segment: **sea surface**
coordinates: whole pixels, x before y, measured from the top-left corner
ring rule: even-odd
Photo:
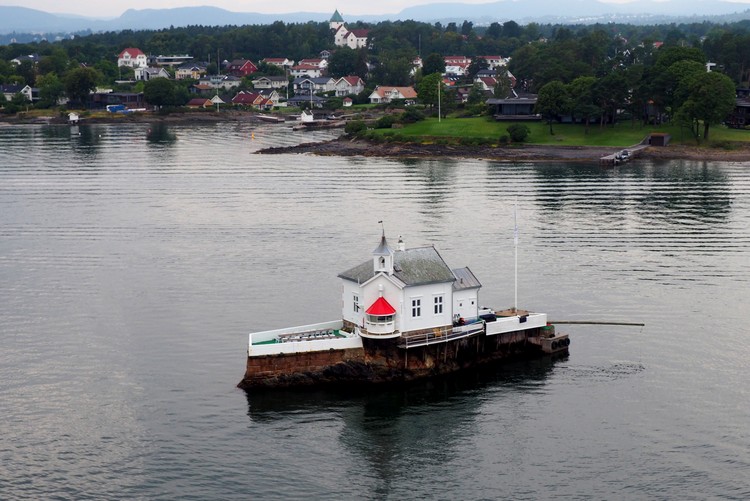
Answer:
[[[449,159],[402,160],[254,154],[259,148],[332,138],[336,132],[293,132],[285,125],[222,124],[195,126],[134,125],[0,126],[0,499],[283,499],[492,499],[749,499],[750,493],[750,169],[749,163],[637,160],[612,171],[591,163],[521,163]],[[573,339],[567,359],[515,362],[412,385],[247,393],[235,388],[244,373],[248,332],[341,318],[339,272],[370,258],[383,228],[393,244],[402,235],[407,247],[434,244],[451,267],[469,266],[483,284],[479,303],[500,309],[514,304],[514,207],[518,206],[518,306],[548,313],[551,319],[646,323],[642,326],[560,325]]]

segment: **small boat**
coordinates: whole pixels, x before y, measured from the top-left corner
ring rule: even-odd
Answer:
[[[261,115],[257,115],[257,118],[262,121],[270,123],[285,123],[285,118],[274,115],[270,115],[260,114]]]

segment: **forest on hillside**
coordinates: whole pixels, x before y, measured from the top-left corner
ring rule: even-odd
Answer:
[[[676,114],[692,93],[688,89],[711,62],[715,73],[729,80],[735,88],[747,87],[750,79],[750,21],[727,24],[700,23],[644,26],[623,24],[567,25],[519,24],[513,21],[478,27],[467,21],[445,25],[406,21],[393,21],[374,24],[354,23],[348,29],[369,29],[368,47],[357,50],[335,47],[328,23],[286,24],[280,21],[267,25],[209,27],[195,26],[157,30],[108,32],[51,43],[14,44],[0,47],[0,84],[23,84],[39,87],[42,99],[37,106],[52,106],[61,95],[82,96],[93,86],[117,87],[115,82],[128,76],[116,65],[117,55],[126,47],[137,47],[147,54],[162,55],[188,54],[198,61],[207,63],[209,72],[217,72],[216,61],[246,58],[256,62],[267,57],[284,57],[294,60],[316,57],[324,50],[330,50],[329,74],[334,77],[355,74],[364,78],[370,91],[375,85],[418,85],[421,79],[445,68],[427,64],[431,57],[496,55],[511,58],[508,68],[527,91],[536,93],[550,85],[559,93],[563,88],[567,95],[566,106],[577,100],[582,114],[600,116],[607,110],[629,108],[638,116],[647,102],[661,112]],[[11,64],[10,59],[25,54],[39,54],[39,63]],[[469,84],[482,66],[481,60],[475,59],[464,81]],[[413,61],[419,55],[425,62],[425,68],[413,75]],[[185,96],[184,90],[191,82],[174,83],[183,89],[175,95]],[[275,73],[278,69],[261,66],[261,72]],[[712,81],[703,85],[718,85]]]

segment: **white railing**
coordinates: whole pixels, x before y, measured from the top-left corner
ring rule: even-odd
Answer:
[[[453,327],[452,331],[447,334],[437,334],[433,331],[417,334],[404,336],[402,342],[399,346],[407,349],[434,344],[444,343],[458,339],[464,338],[479,334],[484,332],[484,321],[478,322],[462,326]]]

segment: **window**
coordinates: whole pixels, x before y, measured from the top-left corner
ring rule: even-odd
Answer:
[[[416,299],[412,299],[412,317],[420,317],[421,315],[421,300],[422,299],[418,298]]]
[[[434,314],[442,314],[443,312],[443,297],[442,295],[440,296],[435,296],[434,299]]]
[[[359,296],[356,294],[354,294],[353,297],[353,310],[356,314],[357,313],[360,311]]]

